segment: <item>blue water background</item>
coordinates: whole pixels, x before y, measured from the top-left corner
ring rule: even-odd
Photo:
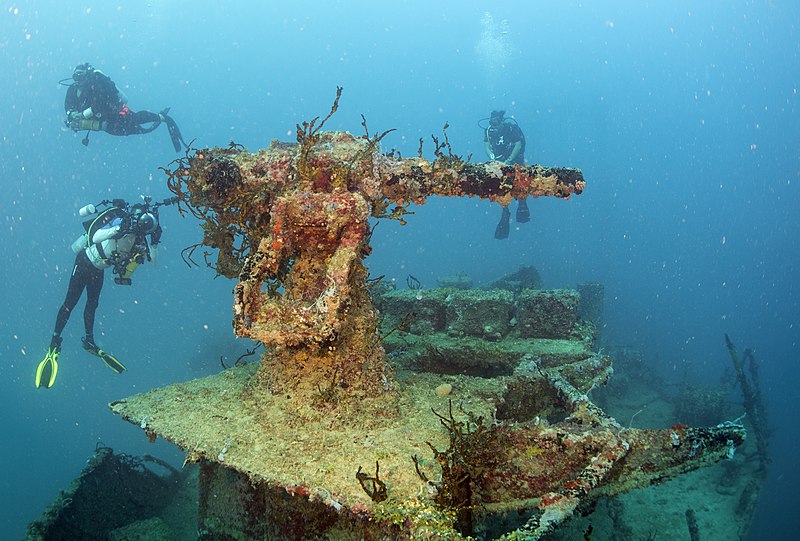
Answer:
[[[63,124],[63,85],[75,65],[89,60],[123,87],[133,110],[167,107],[193,145],[226,145],[232,139],[254,151],[274,138],[293,141],[296,122],[328,113],[337,85],[345,87],[340,109],[326,127],[360,133],[363,113],[372,132],[395,128],[383,145],[414,156],[421,136],[431,157],[430,134],[439,134],[446,121],[453,151],[484,160],[479,120],[498,107],[517,118],[528,138],[527,162],[582,168],[588,183],[583,195],[568,200],[532,200],[532,220],[500,243],[492,238],[500,207],[478,200],[429,200],[402,228],[395,222],[379,224],[368,263],[373,274],[404,282],[409,273],[431,288],[437,277],[465,272],[480,284],[526,264],[537,265],[547,287],[570,287],[587,280],[605,283],[606,343],[637,347],[670,382],[689,377],[714,385],[729,362],[722,333],[757,352],[772,422],[774,460],[752,539],[791,539],[796,534],[798,417],[798,256],[800,185],[800,5],[795,0],[679,2],[666,2],[344,2],[4,2],[0,16],[0,166],[2,177],[2,235],[0,239],[0,403],[4,428],[0,454],[0,530],[4,539],[21,538],[25,526],[78,474],[98,442],[131,454],[152,453],[180,464],[181,454],[167,443],[148,444],[139,429],[110,414],[107,403],[151,388],[219,371],[221,355],[230,362],[252,344],[231,335],[231,282],[182,263],[180,251],[201,238],[198,221],[167,208],[162,213],[164,235],[157,266],[136,272],[133,287],[117,287],[107,276],[96,327],[97,343],[118,355],[131,369],[119,377],[80,349],[83,300],[66,329],[57,386],[47,392],[33,389],[33,372],[45,352],[74,258],[68,246],[80,232],[79,207],[108,197],[168,196],[161,167],[175,158],[164,127],[147,136],[120,138],[94,133],[87,148]]]

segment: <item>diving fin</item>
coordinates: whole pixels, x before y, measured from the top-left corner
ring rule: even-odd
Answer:
[[[50,347],[45,357],[39,364],[36,371],[35,380],[35,384],[36,388],[51,388],[55,382],[58,370],[58,364],[57,360],[60,352],[58,347]]]
[[[119,374],[126,370],[126,367],[117,359],[111,354],[98,349],[98,356],[104,361],[107,366]]]
[[[501,217],[499,222],[498,222],[494,236],[494,238],[500,240],[508,238],[509,234],[510,226],[510,211],[507,207],[503,207]]]
[[[88,340],[84,336],[82,343],[85,350],[91,354],[96,356],[103,360],[107,366],[119,374],[126,370],[126,367],[115,357],[111,354],[102,350],[92,341]]]
[[[161,111],[159,115],[168,128],[169,134],[176,152],[180,152],[183,147],[187,146],[183,139],[179,129],[175,122],[168,114],[170,108],[168,107]]]
[[[176,152],[180,152],[183,148],[187,146],[183,139],[179,129],[177,125],[173,119],[169,116],[165,116],[165,122],[167,125],[168,129],[174,148]]]
[[[530,221],[530,212],[529,208],[525,199],[518,199],[518,207],[516,213],[516,222],[521,223],[526,223]]]

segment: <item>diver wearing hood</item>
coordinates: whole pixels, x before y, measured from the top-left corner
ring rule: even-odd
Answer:
[[[69,84],[65,98],[66,125],[75,131],[87,130],[87,135],[82,141],[84,145],[88,145],[88,131],[104,131],[112,135],[123,136],[148,133],[156,129],[162,122],[166,124],[176,153],[186,146],[174,120],[168,116],[169,107],[158,113],[147,111],[132,111],[127,105],[127,97],[118,88],[113,80],[99,70],[94,69],[89,63],[77,65],[72,74],[73,83]]]

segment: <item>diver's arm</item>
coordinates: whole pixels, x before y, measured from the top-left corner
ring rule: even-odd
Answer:
[[[484,140],[485,152],[487,156],[492,161],[496,160],[496,156],[492,147],[490,137],[489,130],[488,128],[484,130]]]
[[[77,88],[74,86],[70,86],[67,90],[64,104],[65,112],[69,118],[73,112],[77,112],[79,107],[78,101]]]
[[[121,229],[120,224],[112,227],[104,227],[95,232],[92,238],[92,243],[97,244],[101,243],[118,235]]]
[[[493,161],[497,158],[496,157],[494,153],[491,145],[489,141],[485,141],[485,151],[490,160]]]
[[[80,121],[82,118],[82,106],[78,94],[77,85],[69,87],[66,94],[64,106],[66,115],[66,123],[68,127],[79,129],[80,127]]]
[[[515,163],[517,158],[520,154],[522,147],[522,141],[517,141],[511,151],[510,155],[504,162],[508,164],[512,164]]]
[[[124,221],[120,218],[116,218],[97,230],[92,237],[92,243],[101,243],[109,239],[121,236],[121,233],[126,233],[123,231],[124,225]]]

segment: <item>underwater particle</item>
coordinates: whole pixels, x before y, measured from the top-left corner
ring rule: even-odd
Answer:
[[[444,383],[436,387],[435,391],[438,397],[443,397],[449,395],[452,391],[452,385],[448,383]]]

